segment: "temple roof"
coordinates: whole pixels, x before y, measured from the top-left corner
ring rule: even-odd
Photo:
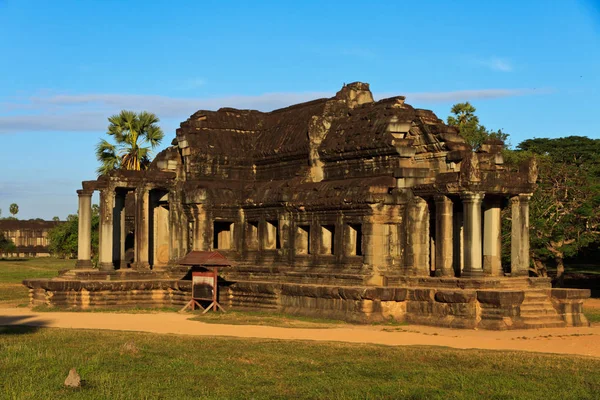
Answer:
[[[199,110],[179,126],[172,146],[158,154],[147,172],[118,172],[88,184],[92,189],[106,186],[131,187],[143,184],[153,188],[166,189],[181,185],[186,201],[192,203],[211,198],[218,204],[282,204],[290,201],[296,204],[363,203],[382,201],[395,188],[402,190],[410,188],[429,195],[437,193],[458,193],[462,191],[480,190],[496,193],[530,192],[535,181],[527,168],[517,171],[508,171],[503,162],[502,143],[487,142],[475,153],[454,127],[448,126],[431,111],[412,107],[400,96],[374,101],[368,83],[355,82],[344,86],[331,98],[317,99],[268,112],[223,108],[216,111]]]

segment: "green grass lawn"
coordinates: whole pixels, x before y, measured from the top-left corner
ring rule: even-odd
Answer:
[[[57,276],[58,270],[74,268],[76,260],[66,260],[54,258],[32,258],[28,259],[0,259],[0,304],[27,304],[29,300],[28,295],[28,289],[24,287],[21,283],[23,279],[36,278],[51,278]]]
[[[516,352],[504,352],[422,347],[393,347],[332,343],[214,338],[205,338],[137,333],[54,329],[44,328],[38,330],[23,327],[0,330],[0,394],[7,399],[244,399],[283,398],[298,399],[377,399],[382,398],[435,399],[597,399],[600,392],[600,359]],[[73,366],[80,373],[86,385],[78,389],[66,389],[62,383]]]
[[[591,323],[596,324],[600,323],[600,309],[596,309],[584,308],[584,312],[587,318]]]

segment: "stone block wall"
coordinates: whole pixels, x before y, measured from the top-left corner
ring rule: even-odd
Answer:
[[[583,303],[590,293],[585,290],[537,288],[510,289],[452,288],[446,283],[444,287],[390,287],[321,285],[281,282],[239,281],[234,283],[222,281],[219,290],[219,302],[227,309],[276,311],[292,314],[365,323],[391,320],[416,324],[468,329],[474,328],[496,330],[569,326],[589,326],[588,322],[583,313]],[[183,307],[191,298],[191,281],[174,279],[139,280],[29,280],[24,282],[30,289],[31,304],[74,309],[144,307],[155,308],[176,306]],[[432,278],[431,283],[435,284],[438,280]]]

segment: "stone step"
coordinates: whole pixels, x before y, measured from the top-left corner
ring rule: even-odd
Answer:
[[[533,310],[538,309],[543,310],[547,309],[548,310],[554,310],[554,308],[552,304],[546,303],[522,303],[520,307],[523,311],[523,309],[528,310]]]
[[[565,327],[566,323],[559,317],[557,316],[555,317],[522,317],[521,319],[526,329],[527,328],[535,328],[537,329],[542,328]]]
[[[546,297],[526,298],[528,297],[526,297],[523,302],[523,304],[530,304],[528,303],[535,304],[542,304],[540,303],[546,304],[550,304],[550,300]]]
[[[555,309],[553,308],[548,307],[542,308],[537,307],[535,308],[523,308],[523,306],[521,306],[521,315],[525,315],[546,314],[554,314],[558,315]]]
[[[531,293],[527,291],[525,291],[525,300],[529,299],[532,300],[540,300],[544,299],[545,300],[549,300],[549,298],[548,294],[544,293]]]
[[[566,326],[565,322],[563,321],[559,321],[561,322],[554,322],[532,323],[525,323],[523,327],[525,329],[533,329],[554,328],[561,328]]]
[[[558,316],[558,315],[554,309],[544,309],[528,310],[524,310],[522,308],[520,313],[521,317],[526,317],[547,316]]]
[[[521,315],[522,321],[528,324],[538,324],[555,323],[566,324],[558,315]]]
[[[537,307],[538,308],[553,308],[553,306],[551,302],[547,301],[524,301],[521,305],[521,307],[529,308],[533,308]]]

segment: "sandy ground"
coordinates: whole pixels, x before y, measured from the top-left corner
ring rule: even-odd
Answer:
[[[395,346],[414,345],[441,346],[464,349],[515,350],[546,353],[569,354],[600,357],[600,326],[581,328],[561,328],[507,331],[461,330],[421,326],[345,326],[340,328],[314,329],[240,325],[209,324],[190,320],[191,315],[174,313],[131,314],[119,313],[35,312],[25,308],[0,308],[0,325],[19,325],[83,329],[93,329],[146,332],[165,334],[292,340],[330,341],[353,343],[366,343]]]

